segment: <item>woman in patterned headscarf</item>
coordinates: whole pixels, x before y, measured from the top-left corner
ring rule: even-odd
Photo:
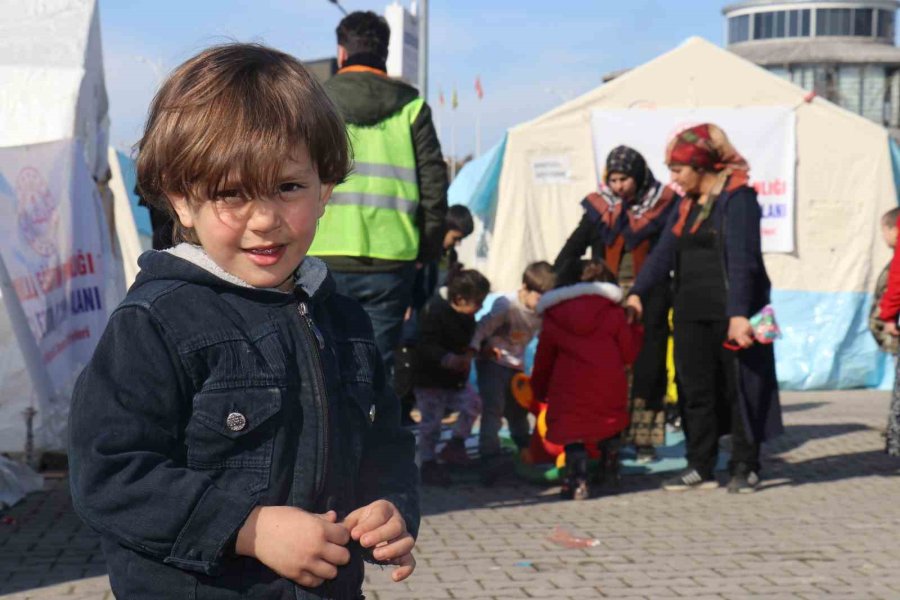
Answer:
[[[677,197],[673,190],[657,181],[640,153],[626,146],[618,146],[608,154],[603,180],[598,190],[581,201],[586,213],[557,257],[554,266],[560,286],[576,282],[581,272],[581,258],[589,247],[593,258],[603,259],[626,289],[631,284],[660,235]],[[631,437],[637,447],[639,460],[651,460],[654,456],[654,446],[664,444],[665,420],[663,405],[667,383],[665,362],[669,332],[668,319],[671,297],[667,286],[661,285],[647,296],[644,321],[645,331],[644,345],[633,369]],[[617,457],[614,448],[608,452],[606,470],[614,470]]]
[[[662,484],[666,490],[683,490],[718,486],[714,473],[720,434],[732,433],[729,492],[754,492],[759,482],[759,444],[783,432],[772,345],[755,344],[749,318],[769,303],[770,285],[761,253],[760,230],[761,213],[755,190],[748,186],[748,165],[716,125],[702,124],[682,131],[668,144],[666,160],[674,182],[684,193],[658,243],[636,281],[626,304],[641,314],[644,299],[674,271],[674,330],[676,369],[679,379],[679,397],[687,443],[688,469]],[[728,341],[740,351],[729,350],[722,345]]]

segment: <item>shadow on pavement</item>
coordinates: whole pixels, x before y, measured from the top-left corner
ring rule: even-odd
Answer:
[[[106,566],[100,547],[99,537],[81,521],[72,508],[67,481],[58,479],[46,481],[44,491],[32,494],[15,506],[0,513],[0,595],[28,590],[106,574]]]
[[[804,402],[802,403],[798,403],[782,405],[782,412],[787,413],[800,412],[814,409],[829,405],[829,402]]]
[[[863,431],[871,431],[871,427],[861,423],[829,423],[827,424],[812,424],[786,425],[784,434],[764,446],[765,455],[773,455],[788,452],[797,448],[810,441],[831,438]]]

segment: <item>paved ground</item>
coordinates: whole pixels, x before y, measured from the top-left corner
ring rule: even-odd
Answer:
[[[900,598],[900,462],[883,456],[881,435],[888,399],[884,392],[786,394],[784,398],[788,433],[767,449],[765,488],[756,494],[736,497],[719,490],[676,494],[659,492],[657,476],[626,477],[623,493],[579,503],[556,501],[553,489],[509,482],[488,490],[471,485],[424,493],[424,517],[418,553],[419,568],[409,583],[391,584],[386,571],[371,570],[366,592],[370,599],[457,598],[691,598],[695,600],[761,597],[771,599]],[[0,525],[0,594],[0,598],[41,599],[60,598],[111,599],[96,539],[71,512],[64,481],[56,481],[4,515],[16,522]],[[548,539],[558,526],[572,534],[597,539],[597,545],[581,549],[565,548]]]

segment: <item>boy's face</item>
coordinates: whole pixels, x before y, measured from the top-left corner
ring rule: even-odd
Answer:
[[[523,284],[519,292],[519,300],[526,308],[532,311],[536,309],[539,302],[542,296],[541,292],[530,290]]]
[[[457,312],[465,315],[474,316],[482,308],[483,300],[480,301],[468,300],[458,297],[452,299],[450,303],[452,308]]]
[[[277,187],[267,198],[244,198],[241,194],[239,181],[230,182],[218,190],[212,199],[203,198],[193,202],[184,196],[169,196],[182,225],[194,230],[204,250],[219,267],[255,287],[264,288],[279,288],[289,292],[293,287],[293,274],[305,257],[314,237],[317,222],[323,213],[334,185],[322,185],[306,148],[303,144],[293,158],[284,162],[279,175]]]
[[[444,250],[449,250],[454,247],[458,245],[466,236],[460,231],[455,229],[449,229],[445,234],[443,245]]]
[[[896,247],[898,236],[898,228],[894,225],[882,225],[882,234],[885,241],[888,246],[892,248]]]

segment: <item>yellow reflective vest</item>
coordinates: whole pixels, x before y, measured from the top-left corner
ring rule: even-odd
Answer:
[[[321,220],[309,254],[320,256],[342,256],[363,257],[385,260],[412,261],[417,258],[419,247],[419,232],[415,221],[420,199],[416,168],[416,159],[412,135],[412,125],[425,103],[421,98],[416,98],[391,116],[371,126],[347,124],[348,135],[353,148],[354,166],[346,181],[335,188]]]

